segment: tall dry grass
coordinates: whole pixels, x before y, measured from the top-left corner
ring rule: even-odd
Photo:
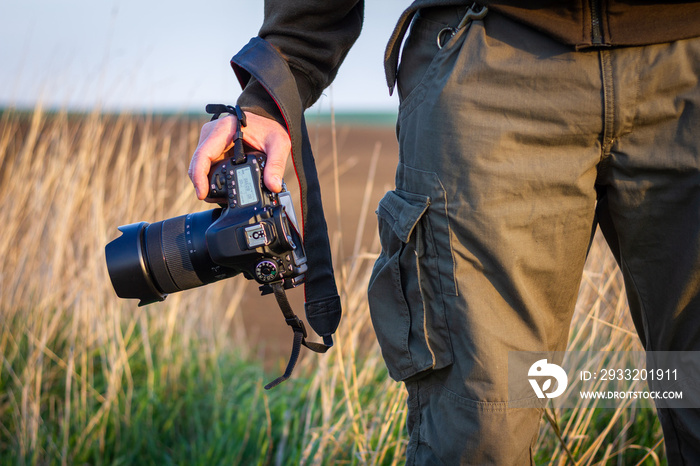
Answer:
[[[250,362],[239,307],[247,283],[240,277],[170,296],[166,301],[141,309],[114,296],[104,262],[104,245],[116,236],[116,226],[138,220],[155,221],[206,208],[196,201],[185,173],[203,121],[184,117],[46,113],[40,107],[29,113],[6,110],[0,117],[0,350],[0,458],[15,464],[338,464],[401,464],[405,448],[405,395],[401,386],[389,380],[371,331],[365,291],[379,246],[362,244],[363,223],[372,225],[371,193],[377,188],[374,175],[382,147],[377,146],[371,158],[361,208],[361,221],[351,248],[340,247],[353,237],[330,224],[337,250],[352,252],[336,261],[345,314],[333,350],[324,356],[304,354],[293,379],[268,394],[260,389],[266,379],[258,363]],[[549,410],[538,442],[538,461],[550,464],[662,464],[661,432],[652,409],[595,409],[592,403],[568,410]],[[640,350],[627,311],[619,271],[599,239],[590,252],[573,324],[571,347],[581,350]],[[336,151],[316,157],[335,157],[336,183],[342,182]],[[342,201],[325,203],[342,210]]]
[[[199,122],[146,116],[46,114],[39,108],[29,114],[5,110],[0,119],[0,222],[3,231],[0,240],[0,352],[3,356],[2,377],[4,390],[0,397],[2,448],[16,452],[21,461],[57,457],[70,464],[74,452],[93,442],[105,444],[108,417],[118,413],[129,424],[130,407],[135,385],[153,386],[156,362],[151,337],[158,335],[160,357],[170,358],[165,366],[175,375],[188,364],[186,351],[195,339],[202,355],[218,351],[217,345],[229,337],[224,330],[235,317],[240,291],[231,286],[226,290],[212,287],[170,297],[168,304],[136,311],[133,304],[115,299],[105,267],[104,244],[115,237],[116,226],[141,219],[158,220],[202,208],[193,200],[186,176],[187,157],[198,134]],[[47,453],[46,434],[41,428],[52,422],[59,428],[57,455]],[[144,355],[147,379],[134,381],[130,360],[136,352]],[[211,302],[219,308],[200,306],[202,302]]]
[[[663,449],[663,437],[653,404],[644,401],[628,399],[621,401],[615,409],[598,407],[598,400],[582,400],[572,409],[547,409],[537,446],[540,462],[553,465],[575,464],[579,465],[608,464],[614,465],[643,464],[653,465],[666,464]],[[625,354],[643,351],[630,316],[621,273],[601,234],[599,232],[594,239],[587,261],[571,326],[568,350],[576,352],[591,352],[587,362],[589,368],[612,367],[630,367]],[[600,389],[602,382],[595,386],[586,389]],[[641,385],[624,389],[644,389]]]

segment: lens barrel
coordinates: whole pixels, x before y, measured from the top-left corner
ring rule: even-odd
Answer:
[[[187,237],[192,235],[186,221],[188,216],[180,216],[152,224],[146,229],[146,240],[148,260],[156,279],[165,293],[170,293],[203,285],[202,281],[198,278],[193,268],[187,243]]]
[[[196,287],[235,275],[235,271],[223,269],[211,261],[206,247],[205,234],[208,227],[220,216],[221,208],[180,216],[149,224],[144,222],[118,227],[123,234],[105,246],[106,262],[112,284],[119,297],[140,299],[139,306],[164,300],[167,294]],[[196,272],[201,271],[203,278]]]

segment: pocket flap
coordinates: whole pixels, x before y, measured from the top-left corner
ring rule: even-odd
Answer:
[[[381,217],[389,224],[396,235],[402,242],[407,243],[415,226],[428,208],[430,204],[430,197],[401,191],[388,191],[380,201],[377,210],[377,215]]]

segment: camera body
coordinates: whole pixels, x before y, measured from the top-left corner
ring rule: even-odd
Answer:
[[[253,279],[263,285],[284,279],[289,288],[300,283],[306,270],[306,259],[301,239],[297,229],[297,223],[290,193],[285,189],[279,194],[270,192],[261,180],[266,156],[260,152],[248,152],[246,163],[234,164],[232,158],[213,166],[210,175],[210,199],[226,199],[226,207],[219,218],[206,230],[205,237],[210,257],[218,265],[239,270],[249,279]]]
[[[280,193],[273,193],[264,186],[262,175],[266,159],[265,153],[247,150],[244,159],[238,164],[232,156],[213,166],[209,175],[209,200],[219,202],[220,208],[176,217],[151,224],[144,222],[118,227],[123,234],[108,244],[105,249],[107,265],[113,286],[119,297],[140,299],[139,306],[164,300],[167,294],[203,285],[240,274],[259,283],[263,295],[272,292],[271,284],[282,281],[286,289],[302,283],[307,269],[306,258],[290,193],[285,189]]]

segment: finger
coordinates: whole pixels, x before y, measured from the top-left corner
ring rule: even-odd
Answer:
[[[277,193],[282,190],[282,181],[284,174],[288,157],[289,157],[289,144],[285,144],[284,141],[272,141],[267,148],[267,159],[263,173],[264,183],[270,191]]]
[[[222,159],[227,151],[232,146],[232,132],[231,128],[235,127],[235,117],[225,117],[205,124],[202,129],[198,146],[194,153],[189,166],[188,174],[194,186],[196,193],[198,199],[202,200],[206,198],[208,193],[208,174],[212,164]]]
[[[188,174],[194,186],[197,198],[203,201],[207,196],[209,191],[208,186],[208,174],[212,164],[212,160],[198,149],[193,156],[188,170]]]

